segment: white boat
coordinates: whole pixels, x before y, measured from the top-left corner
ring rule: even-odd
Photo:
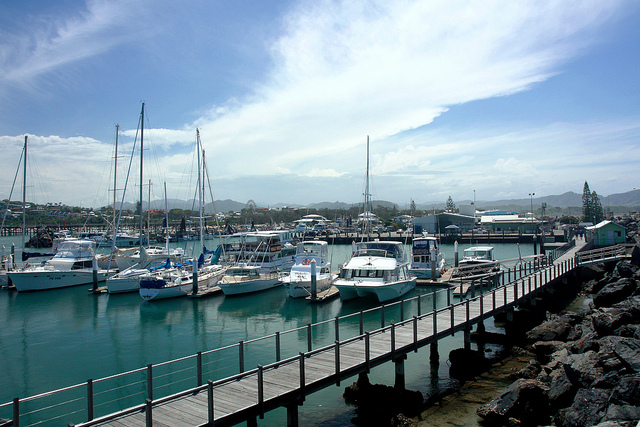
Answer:
[[[144,247],[128,254],[126,251],[114,251],[114,259],[118,269],[122,271],[150,260],[159,260],[166,261],[167,257],[171,259],[172,263],[180,263],[185,261],[185,251],[181,248],[173,248],[154,246]]]
[[[459,265],[452,274],[452,279],[464,280],[481,279],[491,276],[497,276],[501,269],[500,262],[494,259],[493,250],[494,248],[490,246],[474,246],[464,250],[462,260],[460,260]]]
[[[93,283],[93,265],[95,258],[95,242],[91,240],[68,239],[61,243],[55,256],[41,265],[25,268],[21,270],[7,273],[9,278],[19,292],[52,289]],[[98,281],[104,281],[107,276],[107,270],[98,270]]]
[[[345,300],[372,295],[376,296],[380,302],[388,301],[402,296],[415,288],[416,284],[416,277],[409,272],[409,264],[402,243],[389,241],[371,241],[355,243],[352,258],[341,268],[339,276],[333,284],[339,291],[341,299]]]
[[[410,273],[414,275],[419,279],[432,279],[432,263],[435,264],[435,274],[436,278],[440,277],[444,267],[445,260],[444,255],[439,250],[439,243],[436,237],[429,236],[424,236],[413,239],[412,246]]]
[[[328,245],[326,241],[314,241],[301,242],[297,244],[296,260],[288,275],[281,277],[280,280],[284,285],[288,292],[290,297],[295,298],[303,298],[311,295],[312,264],[315,260],[316,284],[316,292],[321,292],[330,288],[337,275],[331,273],[331,265],[328,259]]]
[[[296,258],[296,247],[293,243],[294,239],[290,231],[286,230],[276,230],[272,231],[262,231],[238,233],[231,236],[227,240],[223,245],[221,261],[229,265],[238,264],[257,265],[261,267],[261,271],[265,273],[276,273],[288,270],[293,266]]]
[[[186,296],[192,293],[193,289],[193,281],[192,262],[186,265],[153,272],[141,276],[139,292],[140,296],[146,301],[178,297]],[[209,265],[197,270],[198,288],[212,288],[216,286],[226,271],[226,267],[218,265]]]
[[[282,282],[279,282],[279,273],[269,273],[261,272],[260,266],[254,265],[238,264],[228,268],[223,276],[217,284],[225,295],[237,295],[241,294],[252,293],[269,289],[282,285]]]

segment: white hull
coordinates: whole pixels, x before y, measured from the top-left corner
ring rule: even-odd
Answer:
[[[384,302],[398,298],[404,295],[414,289],[416,285],[416,277],[410,279],[387,283],[358,281],[356,282],[338,281],[333,284],[340,291],[340,297],[344,300],[355,299],[353,298],[375,295],[379,302]]]
[[[290,297],[295,298],[305,298],[311,295],[311,279],[303,280],[298,280],[292,279],[288,276],[281,280],[289,294]],[[334,275],[328,275],[330,276],[317,277],[316,282],[316,292],[319,293],[324,291],[330,288],[336,276]]]
[[[8,275],[19,292],[55,289],[59,288],[89,284],[93,283],[93,270],[81,270],[59,271],[51,270],[49,271],[23,271],[8,273]],[[105,281],[107,277],[106,270],[98,271],[98,282]]]
[[[260,278],[251,280],[234,280],[235,278],[224,277],[218,284],[218,285],[225,295],[237,295],[257,292],[273,288],[281,285],[282,284],[278,279],[278,274],[262,274]]]
[[[132,275],[125,277],[116,277],[107,279],[106,283],[109,294],[117,293],[134,292],[140,290],[140,275],[137,276]]]
[[[417,279],[432,279],[432,273],[430,268],[412,268],[409,270],[411,275],[415,275]],[[435,273],[435,277],[437,278],[441,277],[440,271],[436,269]]]
[[[187,296],[192,290],[192,283],[184,283],[186,284],[174,285],[170,285],[159,288],[140,288],[139,291],[140,296],[146,301],[179,297]]]

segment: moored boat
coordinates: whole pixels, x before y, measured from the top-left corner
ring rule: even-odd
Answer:
[[[256,265],[237,264],[228,268],[223,276],[217,284],[225,295],[237,295],[257,292],[273,288],[283,284],[279,280],[279,274],[262,272],[260,266]]]
[[[337,275],[331,272],[331,265],[328,259],[328,243],[324,241],[318,241],[314,240],[310,241],[299,242],[297,245],[295,262],[288,275],[283,276],[279,279],[284,285],[288,292],[290,297],[295,298],[303,298],[311,295],[312,265],[315,261],[316,285],[316,292],[321,292],[330,288]]]
[[[432,274],[435,273],[435,278],[440,277],[444,268],[445,259],[443,254],[439,251],[439,244],[437,238],[432,236],[421,236],[413,239],[412,246],[410,273],[414,275],[419,279],[432,279]]]
[[[352,258],[341,268],[339,276],[333,284],[339,291],[341,299],[345,300],[372,295],[376,296],[379,302],[383,302],[398,298],[404,295],[416,287],[416,276],[409,274],[409,264],[402,243],[389,241],[371,241],[354,243]]]
[[[40,265],[26,267],[21,270],[6,273],[19,292],[52,289],[93,283],[93,265],[95,261],[95,242],[91,240],[66,239],[59,247],[54,257]],[[97,270],[98,282],[105,280],[108,272],[104,270]]]

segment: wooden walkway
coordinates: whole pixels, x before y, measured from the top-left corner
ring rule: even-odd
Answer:
[[[260,416],[271,409],[283,406],[292,409],[302,403],[306,395],[360,373],[367,372],[370,368],[392,360],[397,360],[405,354],[462,330],[469,331],[473,325],[532,296],[540,290],[552,284],[576,268],[575,254],[585,243],[580,241],[576,246],[547,266],[524,277],[480,295],[410,319],[340,341],[325,347],[265,366],[259,366],[255,369],[162,398],[147,401],[143,404],[84,423],[79,425],[124,426],[175,426],[231,425]]]

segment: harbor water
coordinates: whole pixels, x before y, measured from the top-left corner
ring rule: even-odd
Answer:
[[[373,308],[378,305],[376,299],[359,299],[343,302],[338,298],[319,304],[310,304],[304,300],[290,298],[283,287],[245,296],[227,297],[221,294],[202,299],[182,298],[145,302],[137,293],[109,295],[88,293],[89,285],[47,291],[20,293],[13,291],[0,291],[0,404],[57,389],[175,359],[296,328]],[[427,396],[446,386],[449,380],[447,358],[450,351],[463,345],[461,333],[439,342],[440,364],[436,371],[430,367],[428,347],[410,354],[405,363],[407,388],[420,391]],[[357,379],[353,378],[310,395],[299,409],[299,421],[302,426],[329,426],[348,425],[354,416],[354,408],[345,403],[342,394],[345,387]],[[510,259],[533,254],[533,245],[493,244],[495,259]],[[216,360],[209,379],[214,380],[237,373],[237,355]],[[283,343],[283,359],[307,350],[306,333],[295,333]],[[370,378],[373,383],[394,385],[394,364],[388,363],[372,370]],[[333,324],[326,323],[325,327],[314,330],[313,348],[331,344],[335,338]],[[330,256],[333,270],[346,261],[351,249],[350,245],[330,245]],[[265,418],[257,421],[259,425],[281,425],[286,422],[286,410],[281,408],[265,414]],[[260,351],[247,348],[246,369],[252,369],[258,364],[272,363],[271,359],[264,361]],[[358,317],[341,320],[340,329],[345,338],[359,329]],[[167,384],[175,380],[174,389],[187,389],[196,385],[189,383],[179,384],[180,372],[171,372]],[[62,417],[54,425],[82,422],[86,419],[83,411],[69,419]],[[454,262],[454,245],[443,245],[441,249],[449,265]],[[431,299],[432,287],[418,287],[404,298],[422,294]],[[0,237],[0,244],[8,248],[19,237]],[[398,310],[389,310],[386,323],[400,320]],[[23,415],[22,426],[39,419],[37,415]],[[365,327],[369,331],[380,327],[379,320],[371,320]],[[11,418],[11,406],[1,409],[0,418]],[[446,305],[446,296],[437,299],[438,307]],[[115,403],[101,410],[119,410]],[[217,246],[216,240],[207,242],[207,248]],[[144,403],[138,397],[130,405]],[[460,257],[463,249],[470,245],[460,245]],[[198,242],[188,242],[192,246],[198,246]]]

